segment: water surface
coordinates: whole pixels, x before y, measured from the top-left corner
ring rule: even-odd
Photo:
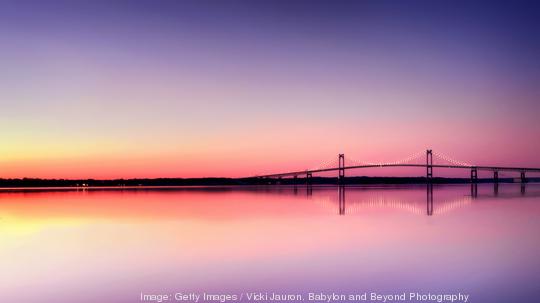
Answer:
[[[465,293],[470,295],[469,302],[505,302],[530,301],[540,294],[537,286],[540,279],[540,184],[507,184],[499,186],[479,185],[476,189],[468,185],[434,186],[431,192],[427,186],[291,187],[241,187],[81,190],[0,190],[0,302],[140,302],[140,293],[171,294],[190,291],[223,294],[237,294],[249,292],[271,292],[297,294],[313,292],[333,292],[347,294],[367,292],[396,293],[416,291],[424,293]]]

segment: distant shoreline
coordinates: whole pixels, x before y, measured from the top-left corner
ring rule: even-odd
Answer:
[[[234,178],[156,178],[122,179],[99,180],[93,179],[47,179],[23,178],[21,179],[0,179],[0,188],[41,188],[45,187],[52,188],[59,188],[110,187],[123,188],[150,187],[155,186],[163,187],[194,186],[220,186],[243,185],[276,185],[280,184],[285,185],[306,185],[306,178],[290,179]],[[375,184],[426,184],[428,180],[424,177],[363,177],[346,177],[343,183],[350,185]],[[433,178],[431,182],[435,184],[463,184],[470,183],[470,178]],[[311,184],[317,185],[334,185],[338,183],[338,179],[334,177],[312,177]],[[509,178],[500,178],[498,183],[520,183],[519,179]],[[478,179],[478,183],[491,183],[495,180],[489,178]],[[527,182],[540,182],[540,178],[528,178]]]

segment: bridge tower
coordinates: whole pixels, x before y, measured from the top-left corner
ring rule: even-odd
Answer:
[[[475,168],[474,166],[471,170],[471,182],[474,183],[478,182],[478,174],[476,166]]]
[[[345,163],[344,154],[339,154],[338,163],[339,161],[339,180],[338,178],[339,184],[343,184],[344,183],[345,171],[344,166],[345,168]]]
[[[430,149],[428,150],[426,150],[426,176],[427,182],[431,182],[432,181],[433,173],[433,161],[432,150]]]

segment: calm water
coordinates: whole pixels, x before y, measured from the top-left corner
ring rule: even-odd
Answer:
[[[507,184],[495,189],[493,185],[479,185],[476,192],[468,185],[434,187],[432,196],[426,186],[348,187],[341,191],[338,187],[323,187],[223,188],[51,191],[0,191],[0,302],[140,302],[140,294],[172,294],[191,291],[218,294],[236,294],[261,291],[295,294],[330,292],[345,294],[372,292],[386,294],[417,291],[423,293],[465,293],[470,295],[469,302],[531,302],[539,295],[540,265],[540,185],[530,184],[523,188],[518,184]]]

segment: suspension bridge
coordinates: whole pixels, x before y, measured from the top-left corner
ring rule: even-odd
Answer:
[[[252,178],[282,178],[291,177],[296,180],[299,176],[305,177],[308,184],[310,184],[313,176],[313,174],[337,171],[339,183],[343,183],[345,176],[345,171],[353,169],[358,169],[392,167],[414,167],[426,169],[426,181],[431,182],[434,175],[433,173],[435,168],[453,169],[461,169],[470,170],[470,178],[473,183],[478,182],[478,171],[488,171],[493,173],[493,182],[499,183],[499,172],[510,172],[519,173],[521,182],[523,183],[527,182],[526,173],[540,173],[540,168],[494,166],[476,165],[463,161],[456,160],[441,153],[440,154],[430,149],[418,152],[402,159],[396,161],[375,163],[346,158],[344,154],[339,154],[337,158],[334,158],[310,169],[253,176]]]

